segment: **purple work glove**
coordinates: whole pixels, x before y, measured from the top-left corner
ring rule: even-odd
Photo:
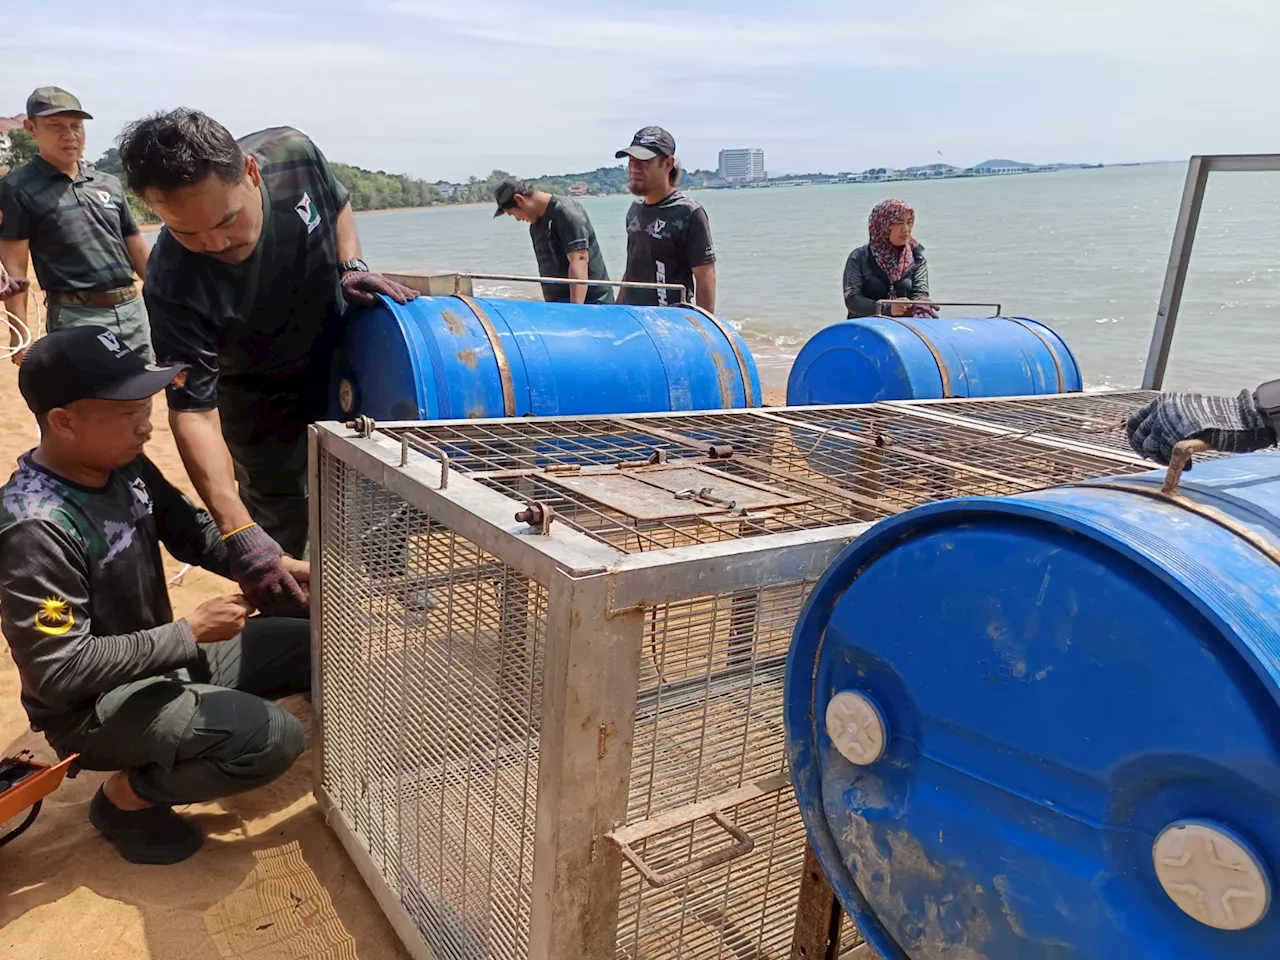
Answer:
[[[239,584],[246,599],[263,614],[285,616],[306,616],[308,608],[308,597],[294,578],[282,565],[284,552],[277,542],[255,523],[225,539],[231,576]]]
[[[370,272],[353,271],[343,275],[340,280],[344,299],[347,303],[354,306],[375,306],[378,302],[378,295],[382,294],[399,304],[404,304],[418,297],[418,292],[409,287],[395,282],[381,275]]]

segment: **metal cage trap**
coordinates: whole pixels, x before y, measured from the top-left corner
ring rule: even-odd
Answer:
[[[1117,424],[1150,395],[1130,393],[627,416],[315,426],[311,439],[312,548],[318,559],[313,613],[318,796],[339,836],[413,956],[433,960],[771,960],[790,956],[806,837],[787,777],[781,702],[785,662],[793,627],[814,582],[845,545],[875,521],[927,501],[962,495],[996,495],[1151,468],[1115,440]],[[858,933],[846,924],[843,947],[856,945]]]

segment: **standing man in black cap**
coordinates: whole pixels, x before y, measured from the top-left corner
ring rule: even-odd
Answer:
[[[29,258],[47,298],[48,329],[87,324],[103,325],[113,332],[122,343],[149,360],[152,354],[148,319],[133,276],[145,279],[149,247],[142,237],[118,178],[84,164],[85,120],[92,119],[75,96],[58,87],[40,87],[27,99],[25,129],[38,144],[40,155],[0,181],[0,262],[16,281],[26,280]],[[5,307],[31,328],[25,284],[5,296]],[[13,362],[22,363],[23,350],[13,355]],[[16,331],[11,334],[11,345],[18,343]]]
[[[310,629],[306,619],[247,617],[254,607],[240,594],[209,599],[181,620],[173,619],[160,553],[162,543],[176,559],[228,576],[242,535],[222,537],[212,519],[174,488],[142,452],[151,434],[150,398],[185,371],[151,364],[121,344],[113,331],[95,325],[52,332],[32,346],[19,374],[19,389],[40,426],[40,445],[20,458],[17,471],[0,490],[0,624],[21,677],[21,700],[34,730],[40,730],[62,758],[76,752],[82,769],[112,771],[89,805],[89,818],[128,861],[157,864],[178,862],[198,850],[202,837],[171,807],[224,797],[263,785],[285,772],[306,746],[303,729],[294,717],[269,699],[310,688]],[[309,565],[288,559],[291,576],[309,585]]]
[[[616,159],[627,157],[630,192],[640,198],[627,210],[627,265],[623,281],[676,284],[685,287],[686,297],[711,314],[715,311],[716,293],[715,251],[705,209],[678,187],[680,172],[674,137],[662,127],[648,126],[636,132],[630,146],[616,153]],[[674,300],[674,291],[624,288],[619,299],[633,305],[667,305]]]
[[[494,217],[508,215],[529,225],[540,276],[587,280],[609,280],[608,275],[591,222],[585,210],[575,199],[555,196],[514,178],[507,178],[495,190],[497,206]],[[614,299],[609,287],[581,284],[542,284],[543,297],[546,302],[613,303]]]

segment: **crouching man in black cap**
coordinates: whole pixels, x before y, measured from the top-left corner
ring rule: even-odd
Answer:
[[[197,830],[170,809],[175,805],[206,801],[255,788],[283,774],[305,748],[305,736],[296,718],[267,699],[310,689],[309,625],[306,620],[256,617],[243,595],[210,599],[181,620],[173,621],[159,550],[161,542],[178,559],[227,576],[227,547],[212,519],[174,488],[142,453],[152,431],[149,398],[184,373],[184,367],[150,365],[103,326],[81,326],[52,332],[31,347],[19,374],[20,391],[42,428],[40,445],[19,459],[19,468],[0,492],[0,624],[20,673],[23,703],[32,724],[62,757],[78,752],[80,768],[118,772],[106,780],[89,805],[89,819],[132,863],[175,863],[192,855],[203,842]],[[284,558],[298,583],[309,584],[309,564]]]

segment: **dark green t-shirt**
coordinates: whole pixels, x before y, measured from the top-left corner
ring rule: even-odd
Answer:
[[[702,206],[682,191],[675,190],[656,205],[637,201],[629,208],[626,217],[627,241],[627,267],[624,279],[637,282],[679,284],[686,289],[686,302],[693,302],[695,286],[691,268],[714,263],[716,258],[707,215]],[[678,290],[623,289],[621,299],[627,304],[647,306],[664,306],[678,302]]]
[[[592,280],[609,280],[608,275],[590,219],[580,203],[573,199],[551,196],[545,214],[529,227],[540,277],[568,277],[568,253],[580,250],[588,250],[588,278]],[[542,284],[543,299],[548,302],[569,302],[571,286],[559,284]],[[585,302],[594,304],[615,302],[610,287],[588,286]]]
[[[39,156],[0,180],[0,240],[28,240],[37,279],[44,290],[58,292],[114,289],[134,283],[134,268],[123,238],[140,232],[118,179],[82,163],[78,176],[73,180]]]
[[[157,357],[163,362],[189,364],[185,384],[167,389],[169,407],[179,411],[223,410],[223,431],[231,441],[246,444],[286,439],[322,412],[332,351],[340,336],[342,307],[336,241],[336,218],[348,201],[348,190],[336,179],[318,148],[302,132],[282,126],[240,138],[241,151],[258,159],[265,215],[262,234],[252,255],[242,264],[230,264],[186,249],[163,229],[150,256],[144,293]]]

